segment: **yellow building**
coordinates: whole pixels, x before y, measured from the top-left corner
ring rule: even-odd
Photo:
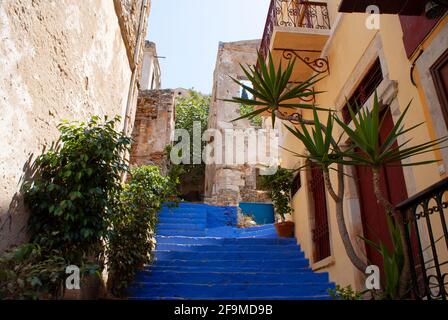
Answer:
[[[265,55],[270,49],[276,62],[296,59],[294,81],[300,82],[314,74],[326,75],[324,79],[316,85],[315,90],[324,92],[314,97],[318,106],[336,109],[342,117],[346,118],[346,100],[356,101],[365,108],[372,105],[374,90],[378,93],[379,98],[390,111],[384,127],[392,126],[412,99],[412,106],[405,123],[409,126],[425,121],[411,136],[403,137],[403,141],[412,138],[412,145],[448,135],[448,18],[444,5],[428,1],[373,1],[378,6],[366,8],[365,1],[343,0],[315,1],[283,0],[272,0],[260,51]],[[300,176],[296,177],[292,202],[294,210],[293,217],[297,239],[309,259],[314,270],[327,271],[333,281],[343,286],[351,284],[357,290],[365,290],[365,276],[352,265],[346,253],[338,231],[334,203],[325,190],[319,169],[299,172]],[[347,228],[358,255],[373,264],[381,264],[381,258],[371,247],[367,248],[359,236],[364,236],[371,239],[388,241],[384,215],[373,194],[370,172],[363,169],[349,168],[345,180],[344,211]],[[410,220],[412,228],[413,268],[417,279],[427,279],[432,275],[432,284],[448,272],[448,235],[445,221],[448,215],[443,209],[447,204],[431,199],[426,207],[420,206],[416,212],[429,212],[428,217],[422,216]],[[439,182],[439,189],[431,189],[433,193],[442,195],[448,184],[444,179],[448,168],[448,149],[433,153],[432,158],[440,159],[439,163],[419,167],[389,168],[383,172],[384,190],[393,204],[397,205]],[[280,124],[282,146],[300,153],[304,152],[304,146]],[[296,157],[287,151],[281,151],[281,166],[288,168],[297,168],[304,164],[302,159]],[[409,204],[414,205],[431,198],[430,191]],[[304,110],[301,115],[306,119],[312,116],[310,112]],[[336,174],[332,174],[332,183],[337,186]],[[380,9],[380,15],[372,15],[372,10]],[[410,210],[410,216],[415,217],[415,210]],[[415,224],[418,228],[418,240],[414,228]],[[412,161],[427,159],[428,155]]]

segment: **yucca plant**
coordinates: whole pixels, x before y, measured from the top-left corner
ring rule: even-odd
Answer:
[[[400,144],[399,140],[404,134],[408,134],[425,123],[422,122],[409,128],[405,128],[404,121],[405,117],[410,109],[411,103],[409,103],[388,134],[384,142],[380,142],[380,134],[387,112],[380,119],[380,102],[379,104],[377,93],[375,92],[373,105],[371,111],[366,108],[360,109],[357,105],[358,115],[354,112],[352,106],[348,103],[348,108],[353,125],[353,129],[337,117],[335,117],[335,121],[339,124],[352,143],[352,147],[343,154],[344,158],[343,163],[360,166],[367,166],[371,168],[373,176],[373,185],[375,195],[378,201],[386,209],[386,215],[392,215],[399,230],[404,253],[403,269],[401,274],[399,290],[399,296],[403,297],[408,291],[410,279],[410,270],[408,250],[405,225],[400,214],[394,210],[393,206],[383,193],[381,189],[381,169],[387,166],[415,166],[433,163],[439,160],[432,160],[416,161],[403,163],[402,161],[408,160],[413,157],[430,153],[443,148],[439,145],[447,141],[446,137],[433,140],[412,146],[409,146],[411,139],[406,140]]]
[[[279,109],[287,109],[296,112],[301,109],[311,109],[315,106],[310,103],[295,103],[290,101],[295,100],[304,100],[321,92],[314,91],[313,86],[322,79],[316,75],[311,77],[302,83],[295,85],[291,85],[292,81],[292,75],[295,64],[295,60],[290,60],[285,68],[283,68],[281,61],[277,69],[271,53],[269,53],[268,63],[266,62],[262,55],[258,52],[258,66],[246,66],[240,65],[248,80],[252,83],[253,88],[232,77],[231,78],[240,86],[253,95],[253,98],[235,97],[223,101],[238,103],[247,106],[252,106],[257,107],[255,111],[245,114],[240,117],[233,120],[234,121],[240,120],[246,118],[250,119],[264,112],[270,112],[273,126],[274,126],[277,115],[282,111]]]
[[[348,234],[344,219],[343,209],[344,189],[344,165],[369,166],[374,176],[373,183],[376,199],[386,210],[387,216],[393,216],[395,225],[399,232],[401,245],[403,249],[403,265],[399,283],[397,296],[402,297],[408,292],[410,276],[408,250],[405,238],[406,232],[401,216],[395,212],[392,205],[383,194],[380,188],[380,169],[386,166],[413,166],[433,163],[438,160],[409,161],[413,157],[431,153],[441,148],[440,144],[446,142],[447,138],[436,139],[409,147],[412,138],[402,143],[398,142],[403,136],[408,134],[423,124],[423,122],[409,128],[404,127],[404,120],[410,108],[410,103],[406,108],[383,143],[379,140],[379,136],[385,118],[380,118],[380,106],[376,92],[372,110],[356,108],[360,111],[356,115],[350,103],[348,107],[353,125],[347,125],[329,110],[318,108],[310,103],[291,103],[291,100],[305,98],[319,93],[312,88],[320,79],[315,76],[296,86],[288,86],[293,71],[295,62],[291,60],[284,71],[281,64],[276,68],[270,52],[267,64],[259,54],[258,62],[259,68],[255,67],[242,68],[247,77],[253,84],[253,89],[234,79],[233,80],[253,95],[253,99],[245,98],[234,98],[227,101],[259,107],[258,109],[235,120],[253,117],[264,112],[270,113],[274,125],[276,117],[289,121],[294,124],[298,123],[299,127],[288,127],[289,131],[302,142],[307,150],[307,154],[299,154],[292,150],[295,155],[307,159],[305,167],[312,163],[319,165],[323,171],[326,188],[336,203],[336,212],[339,230],[346,251],[353,264],[361,271],[365,271],[366,263],[356,255]],[[347,150],[340,150],[339,141],[334,140],[333,130],[335,122],[342,128],[343,134],[350,142]],[[300,109],[313,109],[313,120],[306,120],[301,117],[291,117],[282,112],[281,108],[290,109],[294,114]],[[334,189],[330,180],[329,171],[337,165],[338,191]],[[317,111],[329,111],[326,127],[321,123]],[[386,260],[390,256],[383,252]]]
[[[386,279],[385,285],[380,298],[387,299],[398,299],[401,297],[399,292],[400,286],[400,276],[403,271],[405,255],[398,225],[394,222],[391,216],[387,216],[387,221],[388,229],[392,242],[393,247],[391,251],[383,242],[375,243],[374,241],[361,237],[366,243],[374,248],[383,257],[384,271]]]
[[[287,150],[298,157],[306,159],[305,165],[298,170],[309,168],[311,163],[317,164],[322,170],[326,188],[336,205],[336,218],[340,235],[346,252],[353,265],[362,272],[365,272],[367,266],[366,262],[357,255],[350,238],[346,225],[343,209],[344,191],[345,187],[344,182],[344,171],[343,165],[344,159],[338,143],[333,137],[334,121],[334,116],[332,112],[328,113],[327,121],[326,125],[321,124],[316,108],[313,108],[313,121],[301,119],[299,127],[284,125],[295,137],[301,141],[307,150],[307,154],[300,154],[291,150]],[[338,187],[337,191],[334,189],[330,179],[329,170],[337,163]]]

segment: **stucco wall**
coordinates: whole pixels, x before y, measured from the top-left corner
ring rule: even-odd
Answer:
[[[428,112],[428,108],[421,98],[423,94],[420,89],[412,84],[410,74],[411,63],[407,57],[402,39],[403,35],[398,15],[381,15],[381,30],[368,30],[365,26],[367,14],[343,14],[331,13],[333,17],[332,26],[332,34],[322,54],[328,57],[330,65],[330,75],[320,82],[315,89],[325,91],[317,97],[317,103],[323,107],[330,107],[339,110],[345,103],[345,98],[350,96],[372,63],[379,57],[385,79],[378,88],[379,94],[391,108],[395,122],[412,99],[412,108],[407,116],[406,125],[411,126],[426,120],[426,125],[420,127],[402,140],[413,138],[411,144],[421,143],[435,137],[432,120]],[[296,224],[296,233],[298,240],[315,270],[328,271],[332,280],[344,286],[350,284],[359,290],[365,289],[362,275],[353,267],[346,254],[337,227],[334,202],[327,196],[328,215],[331,243],[331,257],[320,262],[313,261],[313,253],[314,245],[312,239],[313,220],[312,199],[308,186],[310,180],[306,172],[302,172],[302,187],[293,200],[294,213],[293,217]],[[363,234],[362,220],[360,213],[359,198],[353,172],[348,172],[352,177],[346,177],[345,208],[345,217],[350,235],[360,256],[365,258],[364,243],[357,237]],[[422,167],[403,168],[408,195],[411,196],[436,182],[445,176],[443,162]],[[282,146],[300,153],[304,151],[304,147],[291,134],[285,133]],[[303,165],[296,157],[283,152],[281,161],[283,166],[293,168]],[[424,156],[414,157],[413,161],[442,158],[439,152]],[[332,173],[333,185],[337,185],[336,174]],[[313,117],[308,111],[302,114],[306,118]],[[366,104],[371,105],[372,97]],[[338,132],[334,136],[340,136]],[[326,115],[322,114],[324,120]]]
[[[245,74],[239,65],[255,65],[257,60],[257,51],[260,45],[260,40],[251,40],[249,41],[244,41],[224,43],[220,43],[219,47],[214,75],[214,81],[213,90],[208,122],[208,129],[218,129],[224,138],[224,133],[226,129],[245,129],[253,127],[247,119],[243,119],[235,122],[231,122],[240,116],[240,104],[223,101],[240,95],[240,86],[229,77],[240,80],[247,80]],[[266,195],[261,192],[256,194],[255,189],[256,172],[255,167],[246,164],[240,165],[231,165],[227,164],[221,165],[210,164],[206,166],[205,177],[205,194],[207,203],[219,205],[235,205],[247,195],[247,201],[257,201],[262,202],[267,201]],[[236,147],[226,147],[226,143],[223,141],[223,155],[231,156],[235,157]]]
[[[159,165],[164,173],[167,166],[166,146],[171,144],[174,134],[175,105],[174,90],[147,90],[140,92],[138,99],[137,109],[134,128],[132,136],[133,141],[130,162],[132,166],[149,165]]]
[[[23,241],[26,237],[25,230],[27,215],[18,192],[23,179],[27,176],[30,162],[58,137],[56,126],[62,119],[86,120],[90,115],[119,115],[124,116],[132,72],[131,65],[116,10],[113,0],[62,0],[58,1],[36,0],[0,0],[0,178],[0,251],[10,245]],[[125,19],[124,24],[136,24],[140,10],[130,15],[122,15],[119,19]],[[134,2],[127,0],[122,4]]]

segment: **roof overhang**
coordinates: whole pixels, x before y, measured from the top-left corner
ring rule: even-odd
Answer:
[[[428,1],[422,0],[342,0],[339,8],[339,12],[350,13],[366,13],[367,7],[373,5],[377,6],[382,14],[389,14],[412,15],[421,15],[425,8],[425,6]]]

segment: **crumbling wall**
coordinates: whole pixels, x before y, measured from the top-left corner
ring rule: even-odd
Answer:
[[[16,244],[26,239],[26,227],[27,215],[19,190],[22,181],[30,175],[30,162],[58,137],[57,124],[62,120],[85,120],[91,115],[125,116],[132,73],[137,64],[133,63],[133,56],[127,52],[136,46],[138,23],[140,16],[141,0],[108,1],[104,0],[61,0],[57,1],[39,0],[0,0],[0,190],[0,251],[11,245]],[[117,15],[117,3],[130,10]],[[136,106],[131,105],[129,112],[131,118]],[[129,34],[128,38],[123,38],[123,34]],[[144,19],[149,14],[145,10]],[[142,31],[146,32],[146,22]]]
[[[164,174],[166,171],[168,158],[165,151],[167,145],[171,144],[174,131],[175,105],[175,94],[173,90],[148,90],[146,91],[141,91],[138,98],[137,109],[132,137],[133,141],[131,152],[130,164],[133,166],[150,165],[158,165]]]
[[[218,129],[224,138],[224,131],[227,129],[246,129],[254,127],[245,119],[234,122],[232,120],[240,117],[240,108],[239,104],[223,101],[240,95],[240,87],[230,77],[241,80],[247,80],[247,79],[239,64],[246,65],[255,65],[257,58],[257,51],[260,45],[260,41],[256,40],[246,41],[224,43],[220,43],[218,53],[216,66],[214,74],[214,83],[208,123],[208,129]],[[227,164],[223,165],[210,164],[206,166],[205,179],[205,201],[210,204],[217,205],[236,205],[241,201],[262,202],[269,201],[265,193],[256,191],[256,177],[257,171],[254,166],[250,166],[246,164],[238,165],[231,165]],[[223,142],[223,155],[228,150]]]

